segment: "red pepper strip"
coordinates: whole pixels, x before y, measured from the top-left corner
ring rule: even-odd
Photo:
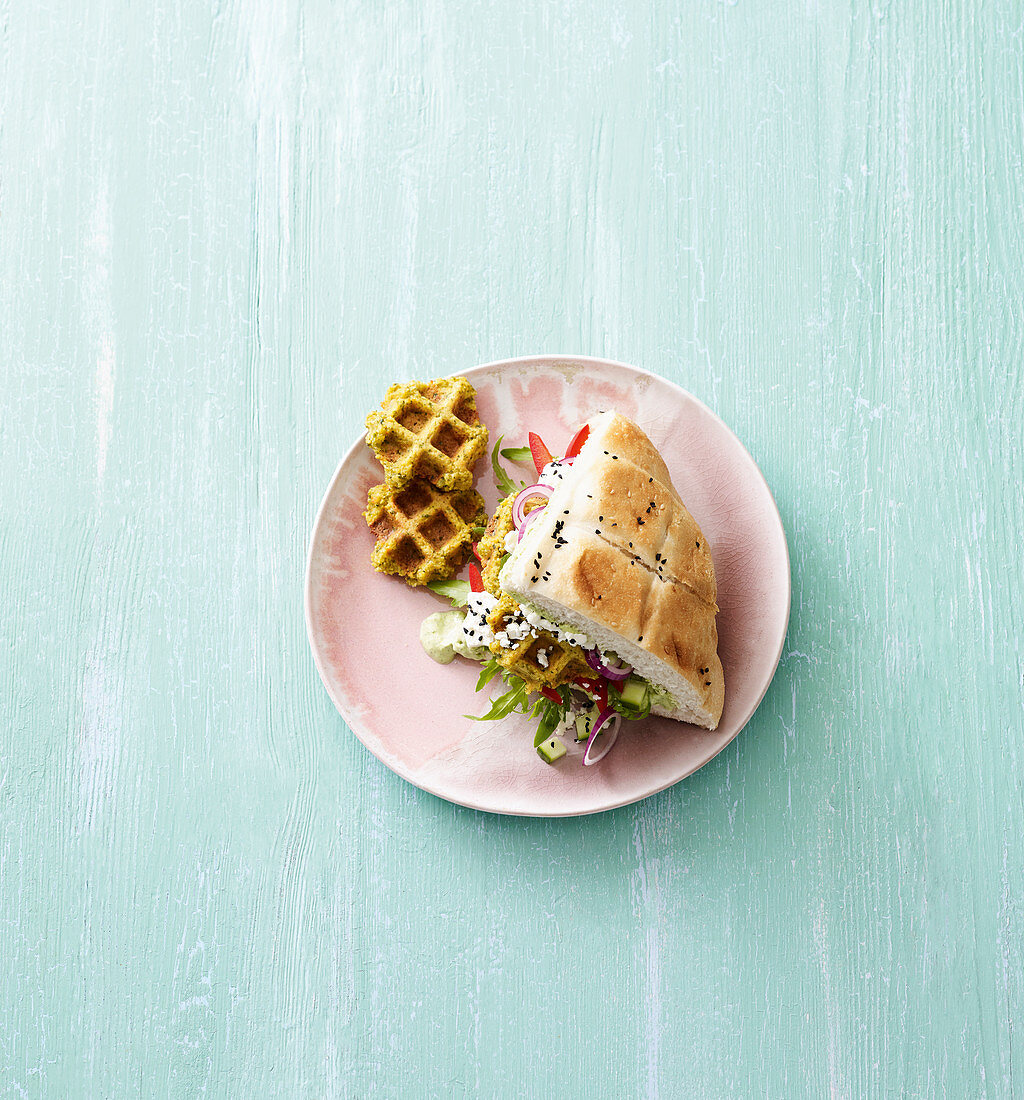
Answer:
[[[480,561],[483,561],[478,550],[478,543],[474,542],[471,545],[473,555]]]
[[[603,678],[596,678],[580,677],[573,682],[596,697],[596,701],[599,703],[602,710],[607,708],[608,702],[608,681]]]
[[[484,591],[484,586],[481,571],[479,567],[476,563],[471,562],[468,567],[470,590],[475,593],[479,593]]]
[[[571,682],[589,692],[594,693],[598,690],[596,678],[584,677],[578,677]]]
[[[538,477],[542,474],[544,467],[553,461],[553,456],[541,439],[537,434],[530,432],[528,434],[530,449]]]
[[[589,425],[584,424],[574,436],[567,449],[564,456],[565,459],[571,459],[576,457],[589,437]]]
[[[546,686],[541,686],[541,693],[547,698],[553,702],[561,706],[563,701],[558,692],[551,688]]]

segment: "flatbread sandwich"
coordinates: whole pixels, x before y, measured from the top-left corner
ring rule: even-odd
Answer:
[[[482,718],[500,718],[517,711],[539,718],[535,742],[542,757],[552,763],[567,753],[562,737],[586,742],[584,763],[594,763],[609,750],[622,720],[656,714],[709,729],[717,727],[724,704],[724,676],[718,653],[716,584],[710,546],[676,490],[663,459],[643,430],[616,411],[595,415],[579,431],[561,459],[555,459],[532,433],[530,452],[539,476],[533,485],[515,487],[496,463],[499,441],[491,460],[509,490],[476,548],[481,566],[471,565],[465,613],[450,613],[446,630],[453,651],[486,660],[478,688],[500,674],[508,689]],[[500,452],[516,459],[525,448]]]

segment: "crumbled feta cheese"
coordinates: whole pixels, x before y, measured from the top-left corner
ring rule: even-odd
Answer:
[[[547,619],[546,617],[530,608],[524,606],[523,611],[525,619],[537,630],[546,632],[561,640],[585,649],[596,648],[588,636],[583,633],[575,632],[567,628],[563,628]]]
[[[548,651],[545,649],[541,649],[537,651],[536,656],[537,661],[541,668],[547,669],[549,664]]]
[[[506,552],[511,553],[514,551],[518,543],[518,531],[514,528],[508,532],[504,540],[504,548]]]
[[[468,598],[466,615],[463,621],[463,632],[472,644],[478,644],[489,645],[494,638],[494,634],[486,618],[496,605],[497,599],[487,591],[478,593],[470,593]]]

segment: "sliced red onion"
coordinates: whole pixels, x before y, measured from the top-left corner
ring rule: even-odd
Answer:
[[[516,528],[520,528],[527,516],[541,510],[545,507],[553,492],[551,487],[543,484],[537,483],[523,489],[517,496],[514,502],[512,512],[512,519]],[[526,505],[531,499],[542,498],[543,504],[527,513]]]
[[[617,682],[626,679],[632,671],[632,667],[621,661],[617,666],[605,661],[597,649],[583,651],[589,666],[607,679]]]
[[[599,762],[612,748],[617,738],[621,724],[621,716],[610,707],[602,711],[594,725],[583,756],[583,765],[589,766]],[[603,728],[610,720],[611,724],[602,738],[602,745],[596,754],[591,753],[596,738],[601,733]]]
[[[522,540],[526,533],[530,524],[538,518],[545,510],[544,506],[533,510],[527,514],[519,527],[518,532],[517,542]]]

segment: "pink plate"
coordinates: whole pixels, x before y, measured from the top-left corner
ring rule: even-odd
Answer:
[[[533,727],[518,715],[500,722],[473,722],[464,715],[483,713],[488,699],[474,690],[480,666],[460,657],[447,667],[434,663],[419,646],[419,628],[424,616],[449,605],[429,592],[377,573],[369,565],[374,540],[362,517],[369,487],[381,480],[380,468],[361,437],[341,462],[324,497],[311,537],[305,591],[306,624],[317,669],[336,707],[363,744],[388,767],[418,787],[455,803],[490,812],[551,817],[592,813],[632,803],[678,782],[718,754],[748,722],[774,676],[786,632],[790,605],[789,557],[782,523],[768,486],[750,455],[722,421],[692,395],[663,379],[618,362],[580,357],[543,356],[490,363],[464,372],[477,389],[479,412],[494,441],[503,434],[505,446],[525,446],[528,430],[537,431],[555,452],[565,448],[577,427],[596,411],[614,408],[639,423],[661,451],[678,491],[710,542],[718,581],[720,654],[725,674],[725,710],[714,733],[660,718],[624,724],[615,748],[599,764],[584,768],[578,746],[554,766],[543,763],[533,747]],[[479,487],[492,511],[498,496],[485,458],[479,464]]]

